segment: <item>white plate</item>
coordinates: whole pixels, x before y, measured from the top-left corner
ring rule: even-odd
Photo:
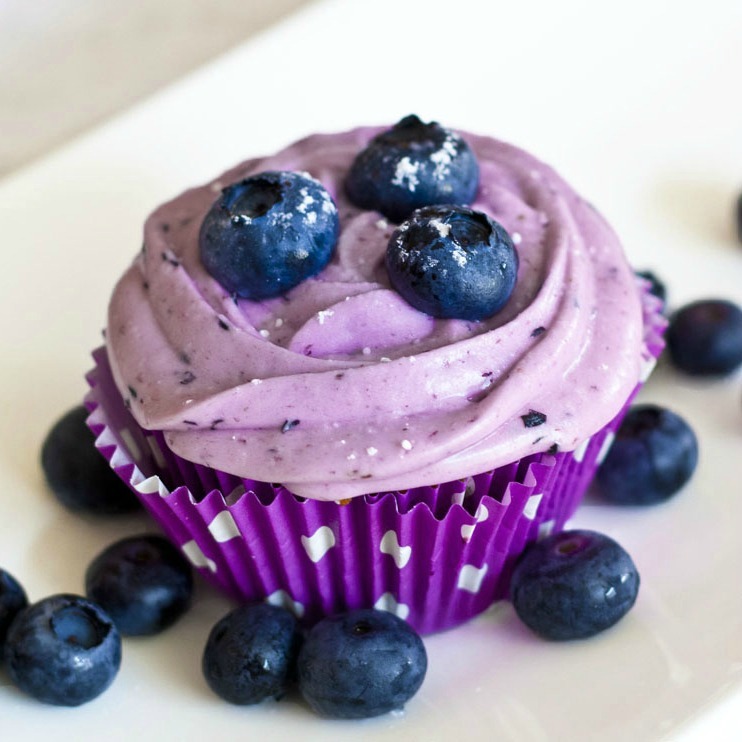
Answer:
[[[46,492],[36,458],[50,422],[82,398],[89,351],[99,342],[109,290],[139,247],[142,220],[156,203],[250,155],[266,153],[312,130],[335,130],[366,122],[391,122],[409,112],[514,141],[552,163],[613,221],[637,267],[653,267],[668,281],[672,304],[714,294],[742,301],[742,251],[733,234],[732,202],[742,182],[742,97],[739,92],[742,4],[734,0],[705,4],[702,13],[662,0],[613,6],[576,0],[511,3],[479,11],[475,0],[419,5],[391,0],[321,3],[0,186],[0,335],[3,339],[0,494],[0,563],[23,580],[34,600],[52,592],[81,590],[85,566],[101,548],[118,537],[150,528],[144,516],[109,523],[67,514]],[[95,702],[74,711],[42,706],[18,694],[0,671],[0,717],[4,734],[13,729],[31,739],[147,739],[250,738],[320,740],[485,740],[733,738],[742,731],[742,592],[739,588],[741,489],[735,465],[742,449],[741,379],[695,384],[665,369],[651,379],[643,398],[670,405],[688,418],[699,432],[702,454],[695,480],[672,503],[648,510],[622,510],[588,502],[573,523],[609,532],[631,551],[643,575],[637,607],[617,628],[592,641],[557,645],[540,642],[519,626],[507,604],[465,627],[427,640],[431,669],[423,689],[402,714],[354,724],[321,721],[293,701],[245,710],[224,705],[205,688],[198,665],[208,630],[229,604],[203,585],[191,613],[159,639],[125,641],[123,670],[112,688]]]

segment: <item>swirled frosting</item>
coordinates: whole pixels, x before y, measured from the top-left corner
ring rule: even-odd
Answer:
[[[390,288],[383,257],[393,227],[376,212],[360,210],[348,201],[342,183],[353,158],[380,129],[362,128],[344,133],[309,136],[273,156],[245,162],[209,184],[188,191],[157,209],[146,221],[143,249],[115,288],[109,308],[107,347],[117,385],[140,426],[164,431],[168,445],[182,458],[244,477],[280,483],[304,497],[336,500],[374,492],[409,488],[469,476],[537,452],[574,449],[618,412],[639,379],[643,321],[636,283],[615,234],[600,215],[547,166],[521,150],[495,140],[462,132],[480,163],[480,188],[472,206],[499,221],[510,232],[519,254],[518,284],[504,309],[486,321],[437,320],[412,308]],[[341,229],[333,260],[323,271],[281,297],[263,301],[234,300],[201,266],[198,245],[199,226],[222,186],[264,170],[306,171],[325,185],[338,207]]]

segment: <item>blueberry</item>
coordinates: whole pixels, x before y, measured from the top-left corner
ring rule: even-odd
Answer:
[[[17,614],[28,605],[27,595],[22,587],[13,576],[3,569],[0,569],[0,660],[2,657],[2,653],[9,627]]]
[[[533,631],[546,639],[557,640],[570,640],[590,637],[612,626],[628,612],[635,602],[639,587],[639,575],[631,558],[619,544],[605,535],[587,530],[573,530],[554,534],[528,547],[516,564],[511,578],[511,599],[517,615]]]
[[[650,292],[660,300],[664,306],[667,300],[667,293],[665,284],[652,270],[644,270],[642,271],[637,271],[636,275],[646,280],[650,283]]]
[[[121,659],[121,641],[119,633],[109,616],[96,604],[76,595],[63,594],[52,596],[33,604],[19,613],[10,628],[6,642],[5,657],[9,676],[20,689],[41,701],[55,705],[76,706],[90,701],[109,687],[119,670]]]
[[[278,699],[284,695],[295,675],[296,660],[301,638],[296,619],[285,609],[266,604],[258,604],[239,607],[228,614],[215,625],[210,634],[203,654],[202,669],[207,683],[216,694],[228,702],[241,705],[255,704],[270,698]]]
[[[351,201],[361,208],[378,210],[393,222],[399,222],[406,218],[416,209],[424,206],[440,204],[470,205],[476,195],[479,182],[479,167],[474,154],[467,143],[456,133],[442,127],[436,122],[425,124],[416,115],[410,115],[398,122],[393,128],[378,135],[359,153],[352,164],[345,182],[346,191]]]
[[[321,184],[305,174],[283,171],[269,171],[248,178],[227,187],[213,205],[202,223],[199,239],[201,260],[207,271],[230,293],[240,298],[258,300],[281,295],[324,268],[331,258],[339,233],[339,220],[335,204]]]
[[[616,437],[605,459],[598,470],[597,482],[604,497],[613,503],[627,505],[649,505],[667,500],[688,482],[696,467],[698,459],[698,446],[695,434],[685,420],[668,409],[653,405],[636,405],[629,410],[617,432]]]
[[[512,293],[517,278],[518,256],[510,237],[503,227],[483,213],[457,206],[430,206],[418,210],[392,234],[386,251],[386,265],[391,284],[410,305],[434,317],[479,320],[492,316],[503,307]]]
[[[109,614],[122,634],[128,636],[150,635],[159,633],[174,623],[190,606],[193,587],[192,569],[179,550],[163,537],[152,535],[125,538],[111,545],[98,555],[88,567],[85,577],[86,593],[89,598],[99,603]]]
[[[391,613],[367,609],[327,618],[315,625],[308,635],[299,653],[298,676],[300,691],[313,710],[323,716],[333,718],[364,718],[377,716],[402,707],[419,689],[424,679],[427,668],[427,656],[422,640],[406,622]]]
[[[671,360],[676,367],[688,374],[699,376],[723,376],[733,372],[742,364],[742,309],[730,301],[718,299],[696,301],[681,308],[671,316],[666,338]]]
[[[82,405],[69,411],[52,427],[43,444],[41,452],[41,465],[50,488],[64,506],[74,511],[103,515],[130,512],[140,508],[139,500],[115,473],[94,445],[95,437],[86,424],[88,413]]]

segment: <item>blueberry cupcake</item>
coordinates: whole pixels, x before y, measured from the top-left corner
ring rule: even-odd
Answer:
[[[615,234],[599,214],[551,169],[513,145],[406,117],[391,128],[367,128],[306,138],[269,157],[251,160],[158,208],[146,221],[142,251],[119,282],[110,301],[105,347],[96,351],[87,402],[98,448],[201,573],[239,600],[262,600],[287,606],[308,622],[333,612],[371,606],[393,611],[424,633],[446,629],[477,615],[505,593],[513,562],[529,542],[563,526],[578,504],[627,407],[662,348],[662,307],[630,269]]]

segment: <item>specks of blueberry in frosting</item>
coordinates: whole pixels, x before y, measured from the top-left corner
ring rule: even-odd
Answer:
[[[527,414],[520,416],[526,428],[535,427],[544,424],[548,417],[543,413],[535,410],[530,410]]]
[[[187,385],[195,381],[196,377],[194,373],[189,370],[185,370],[187,371],[181,373],[179,383],[182,385]]]
[[[162,260],[167,263],[174,267],[180,267],[181,264],[178,258],[170,250],[166,250],[161,253]]]
[[[300,423],[300,419],[286,419],[281,427],[281,433],[286,433],[297,427]]]

